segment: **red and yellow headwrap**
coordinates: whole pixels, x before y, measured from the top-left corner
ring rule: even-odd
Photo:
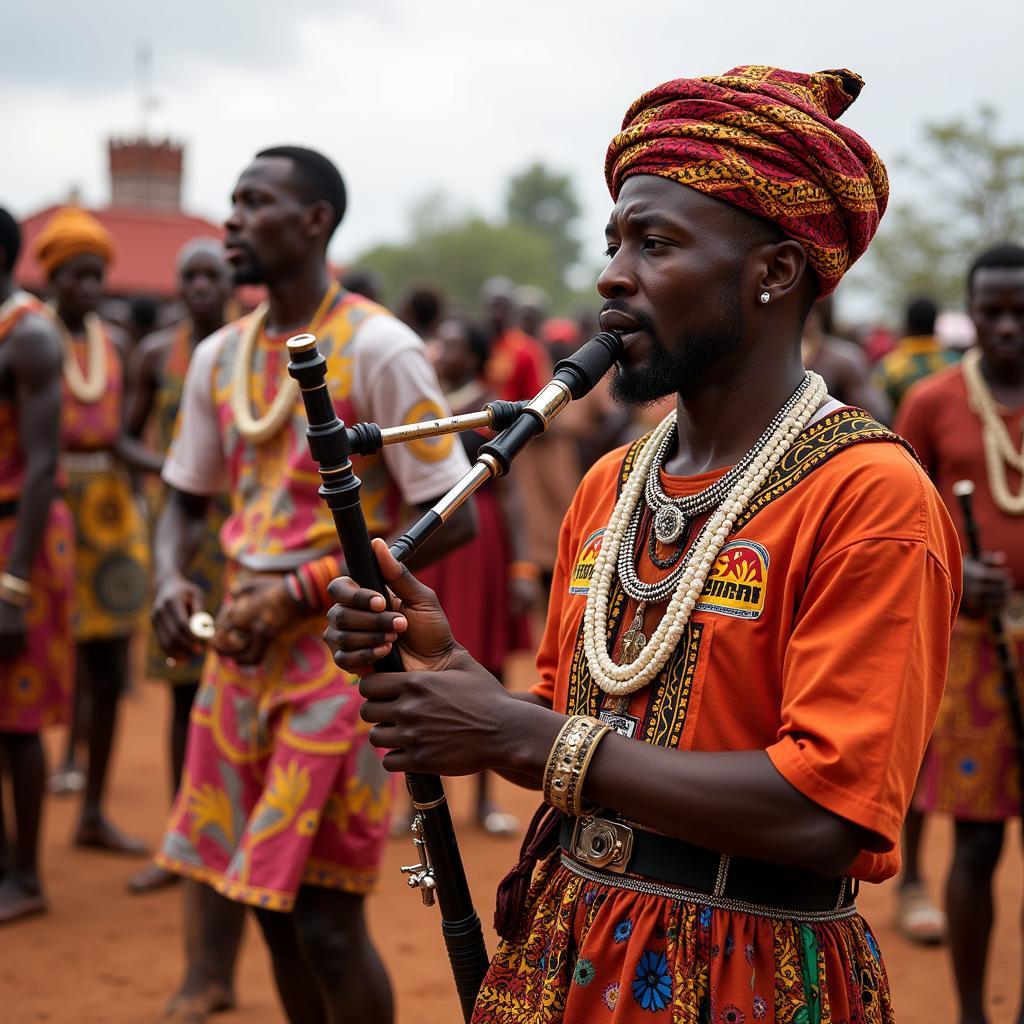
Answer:
[[[108,264],[112,261],[115,249],[113,237],[97,219],[86,211],[78,207],[69,206],[59,210],[50,218],[35,241],[34,250],[37,259],[48,276],[57,268],[72,258],[85,253],[98,255]]]
[[[763,66],[741,66],[722,75],[670,81],[648,92],[632,104],[608,150],[604,173],[614,200],[625,179],[636,174],[667,177],[774,222],[785,235],[801,243],[819,280],[821,296],[832,292],[851,265],[862,255],[878,226],[888,200],[888,175],[879,157],[863,138],[835,121],[860,93],[864,80],[846,69],[804,74]]]

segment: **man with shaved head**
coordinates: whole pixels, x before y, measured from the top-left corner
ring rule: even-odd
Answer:
[[[377,542],[379,562],[401,610],[345,578],[335,581],[328,639],[340,665],[364,671],[362,714],[389,770],[458,775],[492,768],[541,791],[549,808],[535,818],[520,861],[500,887],[495,925],[503,938],[478,996],[474,1018],[480,1024],[703,1022],[892,1022],[893,1009],[878,946],[854,904],[859,881],[880,881],[898,871],[900,829],[941,694],[960,578],[958,542],[940,499],[906,445],[863,411],[830,398],[823,380],[801,365],[801,329],[815,299],[831,293],[877,229],[889,193],[885,168],[868,143],[837,120],[860,92],[863,80],[845,69],[806,74],[746,65],[720,75],[669,81],[638,98],[609,146],[605,170],[613,204],[606,232],[608,262],[598,282],[604,328],[619,333],[627,347],[612,391],[622,400],[643,405],[674,394],[676,407],[648,436],[599,460],[584,479],[564,520],[536,684],[528,696],[509,694],[457,644],[434,597]],[[369,646],[393,632],[408,671],[377,675],[368,666],[391,645]]]
[[[327,363],[327,385],[340,417],[394,425],[441,417],[447,412],[420,338],[383,308],[333,282],[326,266],[326,248],[346,209],[346,189],[336,166],[322,154],[297,146],[263,149],[242,173],[233,189],[224,245],[235,283],[266,285],[267,299],[253,314],[228,324],[196,347],[185,380],[173,443],[162,473],[169,494],[156,531],[154,625],[163,649],[176,660],[192,656],[198,645],[189,622],[205,606],[218,617],[192,711],[182,779],[157,863],[211,889],[219,896],[253,908],[269,948],[280,998],[291,1024],[388,1023],[393,1015],[388,979],[366,929],[363,898],[374,888],[388,832],[392,787],[359,722],[356,680],[335,666],[322,639],[327,583],[340,572],[341,552],[333,517],[318,493],[319,478],[305,439],[306,419],[299,389],[288,375],[287,338],[312,332]],[[406,527],[469,469],[463,450],[450,436],[394,447],[359,462],[366,527],[376,536],[390,536]],[[220,532],[226,594],[218,610],[186,574],[211,501],[228,487],[231,510]],[[435,557],[473,535],[472,507],[457,516],[456,529],[429,552]]]

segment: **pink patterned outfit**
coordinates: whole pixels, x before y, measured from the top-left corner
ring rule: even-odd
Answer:
[[[170,870],[204,881],[231,899],[261,907],[289,912],[303,883],[363,894],[374,887],[387,830],[392,785],[357,713],[361,702],[354,678],[336,668],[322,639],[324,618],[316,614],[295,622],[272,644],[260,665],[248,668],[210,652],[193,708],[182,782],[157,862]],[[306,447],[304,411],[299,397],[291,419],[278,434],[258,446],[243,439],[235,425],[230,402],[232,369],[247,319],[230,324],[198,346],[188,372],[175,438],[163,477],[169,485],[189,493],[211,496],[229,488],[232,510],[220,533],[230,577],[252,572],[286,572],[340,552],[332,516],[318,495],[319,475]],[[327,381],[339,416],[347,422],[370,420],[389,425],[444,415],[443,400],[419,339],[381,308],[356,295],[340,292],[318,330],[319,349],[328,361]],[[387,449],[386,455],[356,460],[367,527],[372,535],[388,535],[409,515],[408,507],[442,495],[469,466],[460,448],[448,437]],[[265,415],[286,375],[285,338],[259,337],[250,372],[250,398],[255,416]]]
[[[73,667],[71,631],[71,601],[73,562],[72,523],[67,505],[58,498],[51,502],[44,536],[30,571],[31,600],[25,611],[27,633],[25,650],[14,659],[0,660],[0,732],[35,734],[46,726],[66,721],[73,684]],[[22,439],[19,435],[16,404],[10,396],[0,396],[0,567],[5,565],[14,541],[17,524],[17,503],[26,473]],[[0,346],[26,315],[40,312],[41,304],[27,293],[17,293],[0,308]]]

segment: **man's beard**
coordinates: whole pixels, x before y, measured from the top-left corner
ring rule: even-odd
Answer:
[[[266,283],[266,270],[258,258],[250,251],[249,262],[232,268],[232,280],[235,285],[261,285]]]
[[[740,302],[736,299],[719,308],[714,326],[681,333],[675,340],[675,351],[670,351],[657,336],[651,323],[644,317],[641,321],[650,342],[650,352],[644,363],[635,367],[620,367],[611,385],[611,394],[616,403],[627,406],[648,406],[669,395],[677,393],[685,397],[699,390],[708,371],[737,350],[747,329]]]

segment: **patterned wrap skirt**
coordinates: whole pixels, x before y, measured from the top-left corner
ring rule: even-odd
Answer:
[[[875,939],[859,915],[804,922],[718,908],[590,880],[561,864],[557,853],[543,865],[531,890],[524,922],[514,941],[501,943],[483,984],[473,1015],[474,1024],[641,1024],[663,1021],[667,1024],[887,1024],[894,1019],[887,979]]]
[[[63,723],[67,720],[74,678],[71,626],[71,601],[74,555],[71,516],[63,500],[56,499],[51,503],[44,536],[30,573],[31,599],[26,609],[27,649],[11,661],[0,660],[0,731],[33,734],[50,725]],[[0,518],[0,565],[5,564],[13,543],[17,520],[14,514]]]
[[[949,813],[959,820],[1002,821],[1020,814],[1021,792],[1014,737],[996,651],[991,643],[986,622],[959,617],[952,637],[946,687],[915,795],[915,807],[921,811]],[[1018,694],[1024,702],[1024,596],[1016,593],[1005,618],[1016,658]]]
[[[381,766],[380,754],[368,742],[369,727],[357,715],[362,702],[355,678],[337,669],[322,639],[324,621],[319,615],[293,624],[276,639],[259,666],[246,668],[210,652],[192,709],[183,776],[157,862],[167,869],[209,884],[226,897],[260,908],[291,911],[300,885],[316,885],[362,895],[374,888],[387,836],[392,796],[392,778]]]
[[[76,641],[127,637],[141,624],[148,596],[149,551],[145,524],[127,475],[108,452],[71,452],[63,454],[61,462],[68,479],[65,496],[74,520],[75,534],[75,585],[73,611],[73,630]]]

